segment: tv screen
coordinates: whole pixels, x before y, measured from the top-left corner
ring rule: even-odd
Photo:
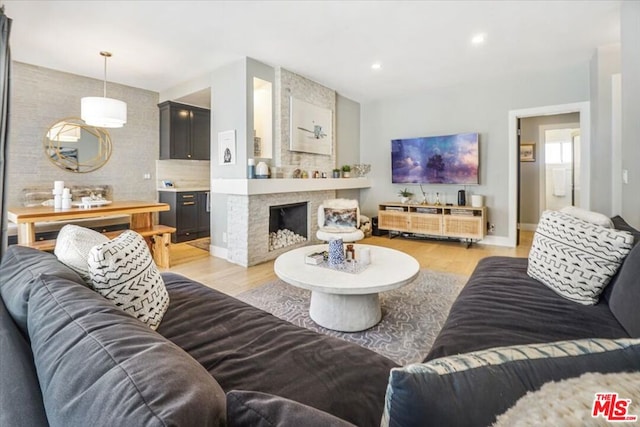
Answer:
[[[391,141],[392,183],[451,184],[466,185],[479,183],[478,169],[479,165],[479,133],[461,133],[460,134],[403,139],[396,139]]]

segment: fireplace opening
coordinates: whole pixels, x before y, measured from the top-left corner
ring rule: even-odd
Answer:
[[[274,206],[270,206],[269,211],[269,250],[271,251],[300,243],[306,241],[308,237],[307,210],[307,202]]]

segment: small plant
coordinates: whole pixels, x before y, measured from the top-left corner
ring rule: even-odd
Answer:
[[[400,197],[404,197],[408,198],[413,196],[414,193],[410,192],[407,188],[403,188],[405,189],[399,191],[398,194]]]
[[[351,166],[349,165],[343,165],[342,167],[342,171],[345,172],[350,172],[351,170]]]
[[[338,172],[339,174],[340,170],[340,169],[336,168],[337,169],[333,169],[334,174],[336,172]]]

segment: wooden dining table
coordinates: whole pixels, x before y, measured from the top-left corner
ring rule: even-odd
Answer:
[[[141,201],[113,201],[112,203],[86,208],[77,206],[67,209],[56,209],[51,206],[19,207],[8,207],[7,216],[9,221],[16,224],[18,228],[17,236],[19,245],[36,247],[40,249],[46,248],[46,246],[39,246],[35,234],[35,224],[41,222],[65,221],[116,215],[130,215],[130,229],[138,232],[146,238],[152,238],[159,235],[159,241],[149,245],[157,265],[161,267],[169,267],[169,256],[170,234],[176,231],[174,227],[153,224],[153,212],[170,211],[170,206],[164,203]]]

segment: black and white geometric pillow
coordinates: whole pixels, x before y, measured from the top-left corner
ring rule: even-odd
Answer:
[[[528,275],[540,281],[565,298],[584,305],[593,305],[598,302],[600,294],[614,275],[633,246],[633,237],[630,233],[607,228],[584,221],[570,215],[556,211],[545,211],[538,224],[528,259]]]
[[[148,325],[153,330],[157,329],[169,304],[169,296],[160,273],[155,264],[145,241],[138,233],[128,230],[109,242],[93,247],[90,252],[88,259],[92,288],[124,311]]]

